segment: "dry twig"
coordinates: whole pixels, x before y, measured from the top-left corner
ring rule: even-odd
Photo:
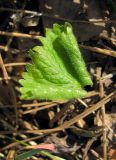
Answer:
[[[1,55],[0,53],[0,65],[2,69],[3,73],[3,75],[4,79],[8,86],[8,88],[10,92],[11,96],[12,95],[11,99],[12,97],[12,101],[15,107],[16,119],[16,129],[18,126],[18,114],[17,109],[16,105],[17,107],[16,97],[14,92],[14,88],[13,90],[11,83],[8,81],[9,77],[6,69]]]
[[[88,108],[83,112],[76,116],[70,120],[59,126],[55,128],[51,129],[35,130],[19,131],[1,131],[0,134],[10,134],[14,133],[19,134],[23,133],[27,134],[31,133],[35,134],[46,133],[50,133],[64,130],[64,129],[68,128],[79,120],[82,119],[90,114],[94,111],[95,111],[100,108],[101,108],[101,106],[109,102],[116,93],[116,91],[115,91],[111,93],[101,100],[92,106]]]
[[[36,36],[37,35],[33,35],[22,33],[16,32],[12,32],[0,31],[0,35],[3,36],[17,37],[20,38],[25,38],[38,39],[38,35]]]
[[[9,78],[8,74],[5,67],[1,54],[0,55],[0,65],[2,69],[3,73],[4,80],[8,83],[8,81],[7,81]]]
[[[102,117],[102,122],[104,130],[103,131],[103,154],[104,160],[107,160],[107,146],[108,148],[107,144],[106,129],[106,125],[105,116],[106,118],[105,113],[105,105],[102,105],[101,109]],[[97,76],[99,83],[100,97],[103,98],[104,96],[104,92],[103,83],[101,79],[101,68],[97,68],[98,75],[97,73],[98,77]]]
[[[82,45],[78,45],[83,48],[91,51],[97,53],[106,55],[114,57],[116,57],[116,52],[111,50],[98,48],[99,47],[93,47],[85,45],[84,45],[80,44]]]
[[[60,17],[56,15],[57,16],[48,14],[45,13],[42,13],[34,11],[27,10],[21,9],[14,9],[1,7],[0,10],[2,11],[6,11],[20,13],[20,12],[28,14],[32,14],[33,15],[41,17],[39,16],[41,16],[50,18],[59,20],[66,21],[73,23],[84,23],[88,24],[99,23],[116,23],[116,21],[114,20],[95,20],[91,21],[81,20],[77,20],[67,19],[63,17]]]

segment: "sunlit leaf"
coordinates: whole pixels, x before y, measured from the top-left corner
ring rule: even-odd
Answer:
[[[37,46],[31,49],[30,48],[29,54],[31,58],[33,63],[28,65],[27,64],[26,70],[27,68],[27,72],[23,73],[23,79],[19,81],[22,86],[20,89],[21,93],[21,98],[24,99],[34,99],[55,100],[69,100],[71,99],[84,97],[86,95],[86,91],[84,90],[84,86],[88,85],[92,85],[92,82],[86,68],[84,61],[73,33],[71,25],[68,22],[63,25],[54,24],[53,29],[46,29],[46,36],[44,37],[39,37],[40,42],[41,40],[42,46]]]

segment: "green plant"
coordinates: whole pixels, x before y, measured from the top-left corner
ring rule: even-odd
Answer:
[[[49,157],[51,160],[66,160],[66,159],[56,156],[49,152],[44,150],[43,150],[34,149],[30,150],[16,156],[15,159],[16,160],[24,160],[28,159],[37,154],[38,154]]]
[[[76,39],[73,34],[72,28],[70,24],[66,22],[64,25],[60,25],[56,24],[53,25],[53,29],[46,29],[46,37],[38,37],[41,42],[43,46],[37,46],[32,49],[29,50],[29,54],[33,62],[32,64],[28,64],[26,67],[27,72],[23,73],[23,79],[20,80],[20,84],[23,86],[20,88],[21,94],[21,98],[24,99],[33,99],[62,100],[66,100],[83,97],[85,96],[86,92],[83,87],[87,85],[92,85],[92,82],[88,73],[83,59],[80,52]]]

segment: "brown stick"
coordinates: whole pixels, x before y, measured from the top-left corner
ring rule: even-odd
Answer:
[[[16,119],[16,128],[18,125],[18,115],[17,112],[18,114],[17,109],[16,105],[17,107],[16,103],[17,104],[15,95],[14,90],[12,87],[11,83],[8,81],[9,77],[6,69],[1,55],[0,53],[0,65],[2,69],[3,73],[3,75],[4,79],[7,84],[9,89],[12,96],[12,100],[15,107]]]
[[[65,129],[68,128],[79,120],[87,116],[92,113],[92,112],[97,110],[97,109],[101,108],[101,106],[109,102],[111,99],[116,93],[116,91],[115,91],[111,93],[97,103],[92,106],[88,108],[83,112],[80,114],[76,116],[70,120],[59,126],[55,128],[51,129],[35,130],[19,131],[4,131],[0,132],[0,134],[10,134],[14,133],[19,134],[24,133],[28,134],[31,133],[35,134],[46,133],[50,133],[60,131]]]
[[[18,62],[16,63],[10,63],[4,64],[5,67],[9,67],[18,66],[23,66],[24,64],[24,66],[29,63],[25,62]]]
[[[104,129],[103,132],[103,156],[104,160],[107,160],[107,143],[106,130],[106,123],[105,116],[106,118],[105,113],[105,105],[102,105],[101,109],[102,117],[102,124]],[[103,83],[101,79],[101,68],[98,68],[99,72],[99,76],[98,74],[99,78],[98,76],[99,80],[99,84],[100,96],[102,99],[104,96],[104,92]]]
[[[2,50],[6,52],[8,51],[14,53],[18,53],[23,52],[25,52],[21,50],[14,48],[16,49],[10,48],[9,47],[7,51],[6,48],[6,46],[2,45],[0,45],[0,50]]]
[[[100,20],[88,21],[76,20],[68,19],[61,17],[60,17],[53,15],[42,13],[34,11],[27,10],[21,9],[14,9],[1,7],[0,10],[3,11],[17,12],[18,13],[22,12],[23,13],[35,15],[40,17],[41,16],[47,17],[60,20],[65,21],[67,21],[73,23],[85,23],[89,24],[98,23],[116,23],[116,21],[114,20]]]
[[[83,48],[91,51],[94,52],[101,54],[108,55],[114,57],[116,57],[116,52],[111,50],[103,49],[97,47],[93,47],[84,45],[78,45]]]
[[[4,65],[4,64],[1,54],[0,55],[0,65],[2,69],[3,73],[4,80],[8,83],[7,81],[9,78],[8,74]]]
[[[12,32],[0,31],[0,35],[4,36],[17,37],[21,38],[25,38],[38,39],[38,36],[34,35],[27,34],[23,33],[16,32]]]

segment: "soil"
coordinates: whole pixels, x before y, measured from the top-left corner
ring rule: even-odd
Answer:
[[[116,0],[108,0],[106,1],[80,0],[24,0],[20,1],[16,0],[2,0],[0,3],[0,60],[0,160],[11,160],[27,159],[32,160],[36,159],[43,160],[55,159],[78,160],[103,160],[116,160],[116,105],[116,86],[115,82],[116,78],[116,65],[115,61],[116,53]],[[67,22],[71,23],[82,54],[86,63],[87,69],[91,76],[93,82],[93,86],[86,86],[87,94],[85,98],[66,101],[21,100],[19,89],[20,85],[19,82],[25,69],[25,65],[31,61],[27,53],[30,48],[41,44],[35,37],[40,35],[45,36],[45,28],[52,28],[54,23],[63,24]],[[21,159],[20,154],[25,154],[26,158],[23,156]],[[47,153],[55,157],[50,158]],[[39,152],[33,153],[36,149]],[[29,157],[28,150],[31,154]]]

